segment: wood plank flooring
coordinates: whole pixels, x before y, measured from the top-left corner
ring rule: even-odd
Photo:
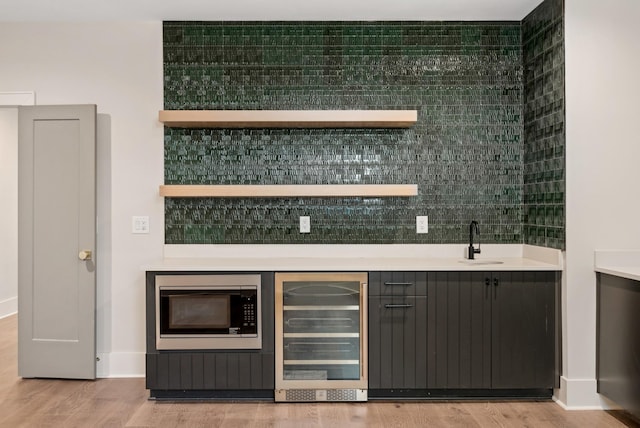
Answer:
[[[142,379],[100,379],[96,381],[22,379],[17,376],[17,316],[0,319],[0,427],[228,427],[256,428],[261,427],[288,428],[317,427],[378,427],[382,428],[425,427],[576,427],[622,427],[634,424],[604,411],[566,411],[552,402],[379,402],[357,403],[297,403],[293,404],[262,402],[162,402],[150,401]]]

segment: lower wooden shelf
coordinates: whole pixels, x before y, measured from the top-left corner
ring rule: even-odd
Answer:
[[[417,120],[417,110],[411,110],[164,110],[159,112],[159,121],[170,127],[201,128],[407,128],[415,124]]]
[[[341,184],[339,185],[160,185],[160,196],[167,197],[399,197],[417,196],[417,184]]]

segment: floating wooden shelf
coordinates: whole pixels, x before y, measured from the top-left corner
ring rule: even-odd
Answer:
[[[399,196],[404,197],[417,195],[417,184],[375,184],[353,185],[345,185],[160,185],[160,196],[167,197],[388,197]]]
[[[411,110],[161,110],[159,114],[159,121],[170,127],[195,128],[406,128],[412,126],[417,120],[417,110]]]

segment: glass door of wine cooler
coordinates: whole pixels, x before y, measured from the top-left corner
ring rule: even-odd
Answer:
[[[276,273],[276,401],[366,401],[367,376],[366,361],[367,355],[366,328],[366,293],[367,273]]]

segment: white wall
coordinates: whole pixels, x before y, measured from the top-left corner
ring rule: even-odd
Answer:
[[[98,219],[99,231],[111,230],[111,237],[98,237],[97,345],[99,358],[98,376],[140,376],[144,374],[144,275],[139,266],[162,257],[163,239],[163,201],[158,195],[158,185],[163,183],[163,130],[156,117],[163,104],[162,71],[162,22],[91,23],[0,23],[0,60],[0,91],[32,90],[36,92],[37,104],[96,104],[98,108],[98,126],[99,140],[109,139],[108,144],[98,147],[99,156],[98,177],[111,177],[109,183],[99,183]],[[131,219],[132,215],[150,215],[150,235],[131,235]]]
[[[612,2],[597,0],[565,0],[566,86],[567,187],[566,196],[567,232],[565,310],[566,324],[564,354],[564,390],[560,397],[568,407],[575,408],[601,405],[600,398],[596,392],[595,369],[596,278],[593,269],[594,249],[640,249],[639,215],[640,211],[640,109],[637,104],[640,97],[640,80],[637,73],[640,68],[640,3],[636,0],[616,0]]]
[[[18,201],[18,170],[17,166],[18,154],[18,147],[17,143],[18,131],[17,122],[18,114],[16,108],[0,108],[0,197],[2,201],[2,207],[0,211],[0,318],[17,312],[17,281],[18,261],[17,254],[18,239],[17,235],[18,219],[17,207]]]

